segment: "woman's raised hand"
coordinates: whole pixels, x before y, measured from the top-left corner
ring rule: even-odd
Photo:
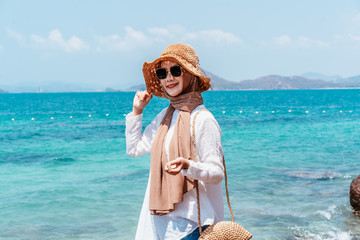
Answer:
[[[148,93],[145,89],[145,91],[140,91],[136,92],[136,94],[133,101],[133,115],[136,116],[142,113],[143,109],[144,109],[151,99],[152,98],[152,94]]]

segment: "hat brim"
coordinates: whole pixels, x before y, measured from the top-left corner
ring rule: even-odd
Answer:
[[[199,68],[194,66],[178,55],[172,54],[168,54],[158,58],[152,62],[145,62],[143,65],[143,73],[145,81],[147,91],[159,97],[165,97],[163,90],[158,79],[156,75],[156,68],[158,64],[162,61],[172,61],[177,63],[187,71],[195,76],[199,77],[200,92],[207,91],[211,86],[210,82],[210,78],[203,74],[201,72]]]

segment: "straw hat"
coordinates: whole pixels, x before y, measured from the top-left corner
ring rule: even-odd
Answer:
[[[146,85],[147,91],[159,97],[165,97],[159,81],[156,75],[156,70],[159,66],[160,62],[166,60],[175,62],[181,65],[181,67],[190,73],[199,78],[200,91],[203,92],[210,88],[210,78],[205,75],[201,73],[200,69],[199,60],[197,55],[195,51],[190,45],[182,44],[170,44],[164,51],[157,59],[152,62],[145,62],[143,65],[143,73]]]

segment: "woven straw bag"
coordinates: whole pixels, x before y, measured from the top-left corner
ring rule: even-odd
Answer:
[[[199,240],[248,240],[252,238],[252,234],[239,224],[234,222],[234,217],[232,209],[230,204],[229,195],[227,184],[227,176],[225,164],[225,160],[223,157],[223,162],[225,178],[225,183],[227,199],[228,204],[232,219],[232,221],[222,221],[214,224],[210,226],[203,231],[202,230],[200,214],[200,208],[199,189],[197,179],[195,182],[197,196],[198,216],[198,220],[200,235]],[[197,112],[194,117],[192,127],[193,151],[194,157],[194,161],[196,161],[196,157],[195,126],[195,120],[198,114],[202,111],[207,110],[205,109]]]

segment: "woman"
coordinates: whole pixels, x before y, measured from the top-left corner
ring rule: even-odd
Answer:
[[[156,239],[195,239],[199,238],[196,192],[194,181],[198,179],[201,211],[201,222],[204,227],[223,220],[224,214],[221,182],[224,176],[224,171],[222,163],[223,156],[221,142],[221,132],[217,122],[209,111],[201,111],[196,118],[195,126],[196,146],[196,163],[192,156],[192,122],[196,113],[205,108],[201,94],[210,88],[210,79],[200,72],[197,54],[191,46],[183,44],[173,44],[168,46],[159,58],[150,63],[144,62],[143,70],[147,91],[137,92],[133,102],[133,110],[126,118],[126,132],[127,154],[134,157],[151,152],[151,164],[148,184],[138,224],[136,240]],[[161,111],[142,133],[142,112],[151,99],[153,95],[170,99],[170,106]]]

